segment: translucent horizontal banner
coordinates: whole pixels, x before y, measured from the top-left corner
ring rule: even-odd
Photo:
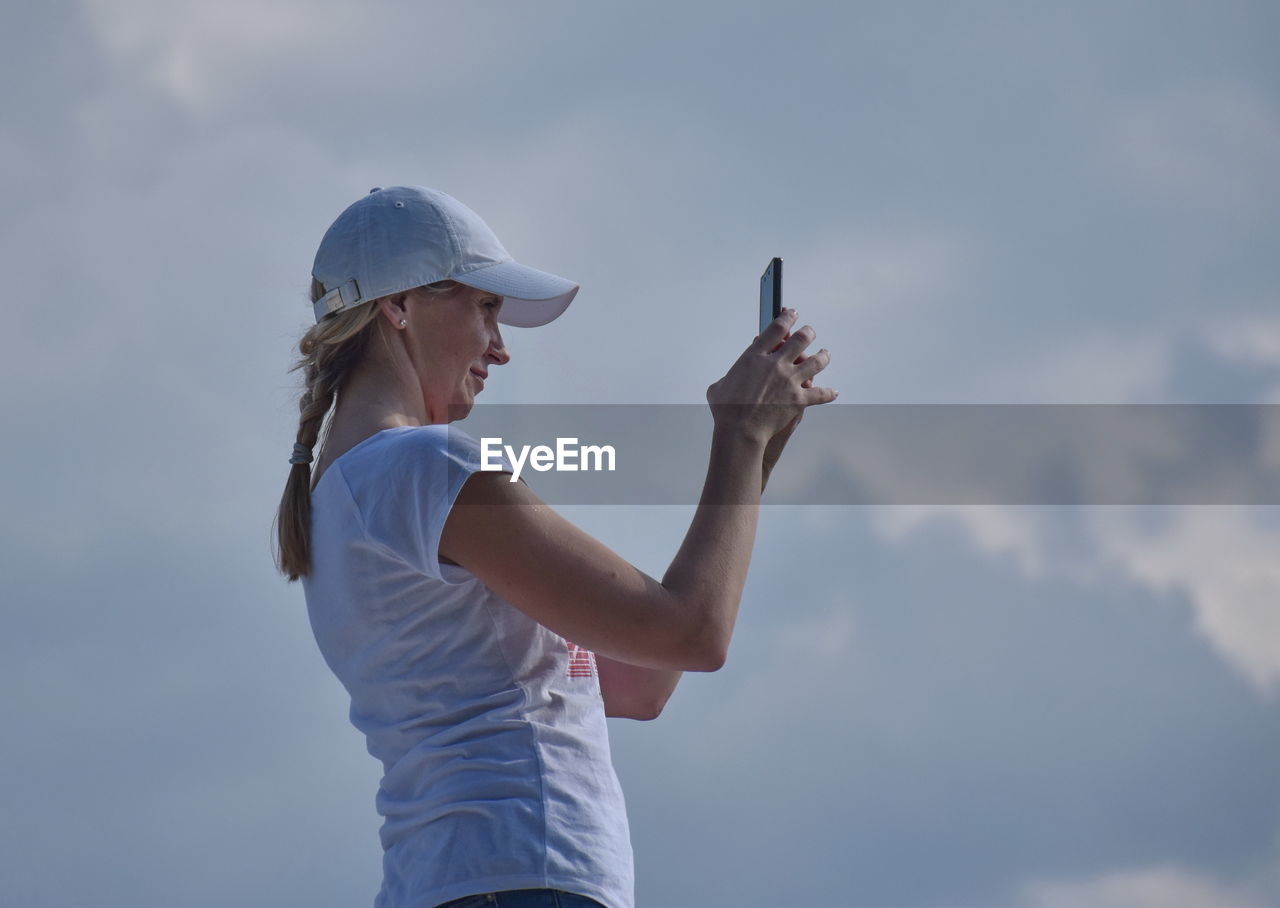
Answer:
[[[829,405],[809,408],[769,479],[763,503],[817,505],[971,504],[1130,505],[1280,504],[1280,405]],[[707,405],[477,405],[465,421],[451,424],[481,442],[495,465],[504,456],[541,499],[554,504],[691,504],[699,502],[708,467],[713,421]]]

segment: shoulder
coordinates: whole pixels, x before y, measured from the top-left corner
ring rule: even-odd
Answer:
[[[393,457],[406,459],[419,463],[424,460],[468,468],[473,471],[479,468],[486,459],[496,462],[501,459],[492,451],[487,451],[482,442],[466,431],[453,425],[435,424],[417,427],[409,427],[391,437],[386,452]]]
[[[465,456],[480,449],[479,441],[463,430],[446,424],[398,427],[382,430],[355,447],[342,458],[344,465],[352,462],[361,464],[378,463],[385,465],[389,462],[402,461],[414,462],[453,456]]]
[[[493,451],[485,451],[480,441],[464,430],[451,424],[388,428],[350,452],[337,463],[355,493],[364,500],[411,497],[417,496],[425,487],[432,490],[431,500],[438,504],[441,495],[450,502],[466,479],[474,473],[484,471],[505,472],[513,469],[506,459]]]

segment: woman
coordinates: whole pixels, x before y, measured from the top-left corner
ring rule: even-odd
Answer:
[[[605,906],[627,908],[633,904],[632,857],[623,798],[610,759],[605,716],[654,719],[685,671],[717,671],[725,659],[747,573],[763,484],[806,406],[833,401],[836,391],[811,386],[829,354],[803,355],[815,335],[809,326],[787,335],[796,313],[785,311],[707,393],[715,421],[704,494],[683,544],[659,583],[547,508],[527,486],[500,472],[480,472],[476,440],[447,424],[466,415],[493,368],[510,360],[498,324],[535,327],[561,315],[579,289],[570,281],[515,263],[477,214],[443,193],[414,186],[374,190],[344,211],[322,239],[313,270],[312,297],[317,323],[298,344],[307,381],[291,472],[279,513],[279,564],[290,580],[302,579],[314,634],[326,661],[351,695],[350,717],[386,770],[375,803],[383,817],[384,879],[377,906]],[[330,425],[313,471],[312,450],[332,406]]]

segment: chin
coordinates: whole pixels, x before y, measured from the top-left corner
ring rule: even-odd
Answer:
[[[447,422],[459,421],[468,417],[474,405],[474,400],[467,401],[456,401],[449,404],[447,410]]]

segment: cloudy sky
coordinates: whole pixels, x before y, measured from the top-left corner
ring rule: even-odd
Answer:
[[[538,331],[507,330],[513,360],[489,381],[488,403],[697,403],[753,337],[757,277],[771,255],[787,259],[787,300],[833,352],[825,380],[848,403],[1280,403],[1280,10],[1264,1],[654,4],[55,0],[0,11],[5,113],[0,122],[0,262],[10,317],[0,339],[4,444],[0,560],[7,629],[0,639],[0,886],[8,903],[30,906],[346,906],[370,903],[381,879],[374,794],[380,776],[311,637],[301,592],[273,572],[269,532],[297,422],[291,346],[309,321],[304,298],[314,248],[330,220],[372,186],[417,183],[444,189],[480,212],[519,259],[583,282],[566,316]],[[720,673],[688,676],[659,721],[610,720],[614,757],[630,806],[640,906],[1262,906],[1280,901],[1280,512],[1267,507],[939,507],[772,506],[766,509],[730,660]],[[647,572],[661,577],[687,528],[691,507],[581,507],[564,512]]]

